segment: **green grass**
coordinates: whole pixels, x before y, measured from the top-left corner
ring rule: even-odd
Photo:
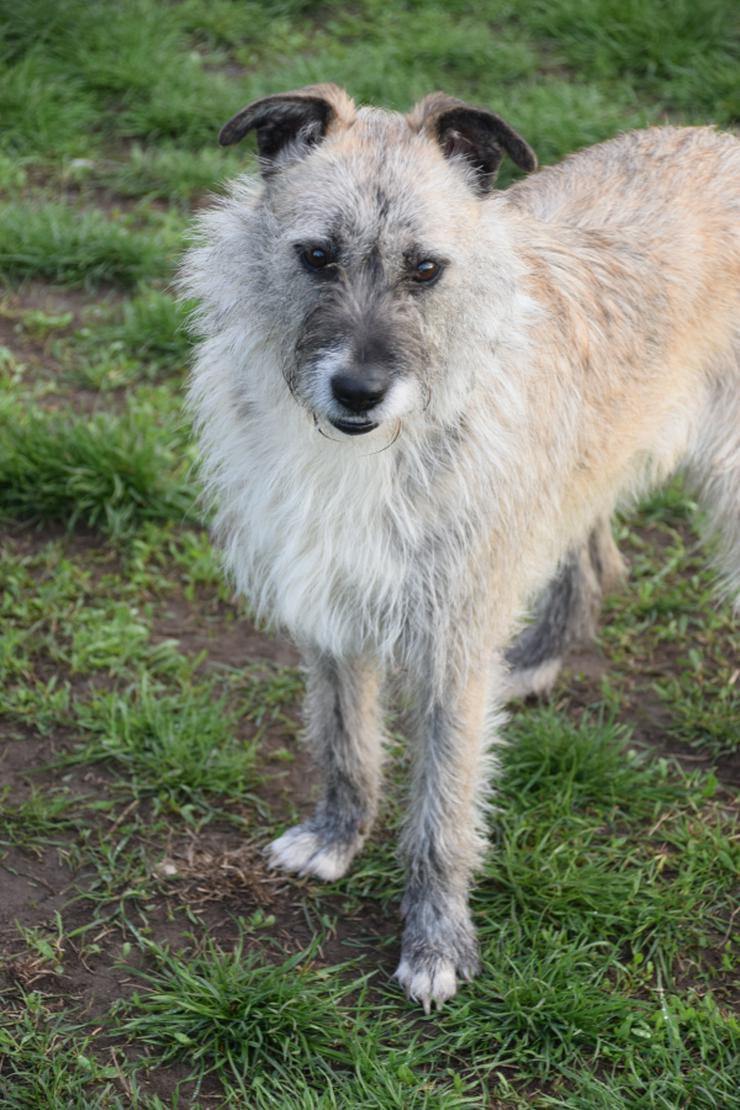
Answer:
[[[14,1009],[7,1009],[0,1024],[0,1060],[2,1064],[3,1097],[4,1110],[27,1110],[31,1108],[54,1107],[77,1110],[94,1105],[113,1110],[124,1106],[113,1082],[120,1076],[120,1069],[111,1063],[101,1064],[90,1050],[92,1041],[63,1015],[51,1009],[38,991],[26,991],[14,1003]]]
[[[113,536],[120,536],[137,524],[148,521],[174,519],[184,522],[194,516],[194,490],[183,462],[183,437],[181,427],[156,405],[143,400],[114,415],[103,411],[88,419],[60,411],[48,412],[24,408],[12,400],[0,409],[0,514],[38,520],[62,521],[72,527],[78,524],[101,528]]]
[[[102,158],[78,171],[83,181],[88,180],[112,190],[121,196],[165,201],[169,203],[186,202],[194,196],[205,193],[246,169],[244,153],[231,155],[210,145],[194,150],[181,149],[176,140],[169,143],[133,144],[125,161]]]
[[[43,278],[60,284],[90,288],[106,281],[126,287],[134,286],[143,279],[160,276],[168,272],[167,258],[168,242],[160,235],[130,229],[115,216],[96,211],[80,212],[70,206],[47,203],[40,208],[29,204],[10,204],[0,208],[0,278],[17,281],[26,278]]]
[[[737,681],[738,638],[737,621],[729,606],[718,604],[718,579],[707,559],[707,550],[695,532],[686,533],[686,521],[696,520],[695,505],[676,484],[653,496],[623,532],[621,547],[630,560],[630,591],[619,600],[618,620],[613,620],[614,607],[607,605],[602,634],[614,658],[631,670],[615,695],[627,704],[646,697],[665,706],[660,728],[667,741],[690,745],[717,756],[734,754],[740,746],[740,686]],[[651,529],[647,536],[634,531],[636,525]],[[660,551],[660,565],[656,567],[656,551]]]
[[[309,1069],[325,1079],[333,1066],[352,1063],[351,1049],[347,1044],[347,1019],[338,1009],[339,1002],[362,984],[343,980],[340,967],[327,972],[308,966],[308,953],[301,953],[279,963],[270,962],[269,955],[255,948],[246,953],[241,939],[231,952],[222,952],[207,941],[202,952],[184,958],[153,945],[151,951],[156,963],[153,971],[139,973],[148,989],[136,993],[118,1010],[130,1015],[121,1022],[121,1031],[153,1054],[156,1062],[165,1063],[186,1052],[198,1078],[216,1069],[226,1072],[247,1097],[253,1073],[265,1072],[271,1075],[274,1083],[288,1086]]]
[[[205,807],[212,810],[213,799],[246,801],[247,785],[254,785],[255,744],[237,740],[236,730],[239,716],[224,696],[210,684],[170,693],[148,685],[145,679],[134,694],[103,693],[81,708],[78,720],[83,733],[92,737],[74,754],[74,763],[91,764],[103,759],[120,772],[126,788],[135,798],[150,797],[156,800],[156,809],[163,807],[172,812],[188,814]]]
[[[6,636],[0,656],[0,672],[5,680],[4,697],[10,693],[7,683],[15,679],[30,680],[36,663],[54,664],[47,688],[51,700],[63,692],[58,684],[63,670],[74,676],[100,671],[110,678],[123,678],[142,666],[152,676],[187,674],[191,669],[170,639],[152,643],[150,620],[135,586],[110,571],[109,550],[102,547],[99,576],[93,581],[97,566],[82,568],[76,560],[65,557],[62,543],[48,543],[37,556],[17,557],[9,555],[0,559],[1,611]],[[70,700],[59,697],[60,712],[67,712]],[[151,574],[146,582],[157,582]],[[137,585],[145,578],[140,572]]]
[[[171,296],[155,288],[144,289],[125,303],[119,319],[107,325],[101,323],[87,331],[88,347],[108,339],[122,349],[128,356],[146,364],[150,370],[181,370],[187,365],[191,343],[186,333],[188,307],[179,303]]]
[[[45,328],[52,336],[55,325],[66,333],[53,338],[47,345],[49,352],[61,364],[61,373],[45,383],[50,390],[62,379],[66,387],[111,394],[149,383],[154,384],[176,376],[182,381],[188,361],[191,342],[187,334],[187,324],[190,308],[159,288],[143,285],[137,294],[125,300],[122,305],[98,306],[81,321],[82,326],[70,332],[72,313],[55,317],[35,312],[23,314],[18,325],[25,334],[37,335]]]
[[[511,1080],[527,1078],[561,1090],[562,1098],[542,1105],[580,1105],[568,1100],[574,1089],[599,1089],[617,1105],[663,1107],[690,1092],[697,1106],[718,1108],[732,1095],[738,1026],[708,988],[711,966],[702,964],[712,924],[723,927],[731,908],[738,857],[727,834],[706,819],[716,783],[701,777],[681,778],[672,767],[626,752],[613,729],[592,724],[579,729],[544,711],[521,723],[519,742],[506,751],[497,847],[474,900],[482,941],[483,972],[478,982],[447,1007],[444,1018],[418,1022],[374,976],[369,998],[335,999],[337,967],[315,976],[296,974],[296,963],[279,964],[260,946],[223,952],[212,947],[186,955],[155,949],[145,989],[123,1005],[128,1035],[153,1053],[149,1066],[179,1057],[197,1077],[214,1068],[229,1091],[240,1090],[245,1075],[264,1075],[266,1093],[279,1084],[283,1105],[299,1106],[310,1091],[317,1105],[349,1106],[341,1097],[349,1067],[361,1078],[384,1060],[385,1079],[406,1077],[396,1098],[385,1092],[377,1105],[402,1107],[434,1059],[436,1075],[459,1074],[460,1103],[502,1071]],[[303,1044],[322,1009],[313,999],[316,988],[332,1011],[320,1021],[326,1044],[319,1055]],[[351,912],[358,879],[341,884],[345,911]],[[683,979],[692,966],[695,987],[679,989],[673,969],[680,965]],[[406,1058],[391,1073],[386,1053],[403,1046]],[[321,920],[325,898],[321,894],[313,912]],[[388,862],[389,845],[382,851],[381,870]],[[732,967],[731,948],[725,947],[727,969]],[[538,746],[544,746],[542,766],[535,757]],[[329,1091],[320,1102],[316,1090]]]
[[[302,680],[297,670],[258,656],[273,649],[248,626],[200,520],[189,433],[180,408],[189,341],[170,280],[191,211],[225,178],[254,167],[253,142],[225,152],[215,144],[218,127],[251,97],[323,79],[343,83],[358,100],[404,109],[435,87],[494,108],[524,133],[544,163],[630,127],[657,122],[739,122],[740,13],[731,1],[504,0],[310,5],[304,0],[0,1],[0,277],[3,287],[0,358],[0,749],[5,786],[0,797],[0,850],[8,892],[0,952],[0,1101],[4,1110],[206,1110],[215,1105],[242,1110],[456,1110],[487,1105],[500,1110],[734,1110],[739,1086],[733,886],[740,861],[730,769],[740,743],[737,623],[716,595],[692,500],[674,483],[617,523],[619,544],[630,562],[629,587],[606,604],[598,648],[607,665],[603,678],[566,673],[550,706],[515,708],[507,734],[489,856],[473,899],[484,970],[440,1015],[426,1018],[402,1000],[390,978],[397,954],[401,876],[394,845],[402,808],[400,745],[391,752],[389,794],[375,835],[347,878],[333,885],[273,880],[261,862],[261,847],[309,804],[311,789],[297,741]]]
[[[70,811],[74,803],[68,793],[51,793],[34,789],[26,800],[19,802],[11,801],[9,788],[5,788],[0,795],[0,849],[10,844],[36,849],[48,844],[59,834],[74,828],[75,818]]]
[[[627,4],[610,0],[591,0],[586,9],[574,0],[543,0],[528,5],[524,21],[533,33],[557,42],[561,55],[581,78],[600,81],[628,75],[643,97],[659,97],[668,111],[684,111],[696,117],[707,111],[720,123],[736,118],[740,109],[737,81],[732,76],[740,59],[740,16],[721,0],[708,0],[700,4],[679,0],[669,5],[628,0]]]
[[[163,14],[156,0],[128,0],[127,4],[68,2],[61,9],[42,0],[22,5],[3,3],[0,22],[6,66],[0,84],[0,105],[5,108],[4,150],[47,163],[82,158],[94,162],[92,175],[139,195],[182,196],[209,186],[223,176],[215,159],[213,141],[217,128],[241,104],[271,89],[329,79],[346,84],[357,98],[403,107],[435,86],[506,110],[546,160],[631,123],[669,113],[728,124],[738,115],[736,71],[740,38],[736,8],[727,0],[666,5],[659,0],[623,5],[610,0],[591,0],[586,6],[566,0],[515,7],[507,0],[490,0],[473,12],[463,5],[426,0],[391,6],[367,0],[346,11],[330,4],[316,22],[304,3],[183,3]],[[138,142],[127,168],[111,169],[108,149],[121,138]]]

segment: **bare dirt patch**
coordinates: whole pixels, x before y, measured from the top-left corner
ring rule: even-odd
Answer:
[[[192,655],[207,652],[207,667],[224,665],[238,669],[256,661],[264,661],[283,666],[296,667],[300,662],[299,652],[285,639],[260,632],[248,618],[240,613],[236,602],[230,606],[206,596],[193,602],[176,595],[167,598],[155,615],[152,635],[155,641],[174,640],[182,652]]]
[[[122,390],[112,396],[102,394],[96,389],[69,383],[69,374],[60,345],[88,322],[105,315],[122,300],[121,294],[112,288],[92,293],[83,290],[69,289],[34,281],[25,283],[17,291],[6,293],[0,302],[0,345],[11,352],[15,365],[15,372],[21,375],[24,385],[36,388],[34,402],[40,409],[52,411],[60,409],[90,415],[102,409],[109,410],[121,405],[125,399]]]

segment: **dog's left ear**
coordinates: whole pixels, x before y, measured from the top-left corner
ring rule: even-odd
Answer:
[[[355,113],[354,103],[345,91],[336,85],[327,83],[305,87],[291,92],[264,97],[246,106],[224,125],[219,134],[219,144],[226,146],[237,142],[253,129],[256,133],[257,146],[263,172],[269,174],[277,168],[279,162],[300,157],[322,140],[331,127],[338,123],[351,124]]]
[[[537,169],[537,158],[531,147],[514,129],[495,113],[469,105],[463,101],[439,92],[427,96],[417,104],[407,118],[412,130],[425,132],[437,141],[446,158],[461,157],[473,169],[478,192],[485,193],[492,188],[504,155],[508,154],[518,167],[528,172]]]

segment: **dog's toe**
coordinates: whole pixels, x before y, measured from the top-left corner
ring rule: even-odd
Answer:
[[[443,957],[437,957],[420,961],[415,961],[402,958],[394,976],[401,985],[409,999],[421,1003],[426,1014],[430,1013],[433,1004],[438,1009],[457,993],[457,975],[454,961]]]
[[[428,1014],[433,1006],[439,1008],[457,993],[459,982],[472,980],[479,971],[480,962],[477,940],[473,926],[466,912],[440,913],[440,907],[419,903],[406,907],[407,921],[403,939],[401,960],[395,976],[410,999],[421,1003]]]

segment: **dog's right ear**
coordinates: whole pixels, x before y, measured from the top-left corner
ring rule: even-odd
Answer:
[[[333,84],[326,83],[306,87],[291,92],[269,96],[253,102],[245,107],[224,125],[219,134],[219,144],[226,146],[237,142],[253,129],[256,133],[258,152],[263,173],[268,175],[282,164],[303,156],[308,149],[320,142],[331,128],[339,124],[349,125],[354,118],[355,104],[344,90]]]

